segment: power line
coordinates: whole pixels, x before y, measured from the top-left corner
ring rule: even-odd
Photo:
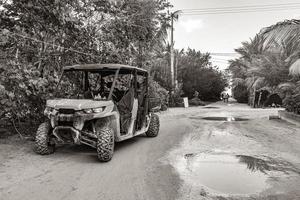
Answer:
[[[96,55],[87,53],[72,49],[73,48],[66,48],[62,46],[54,44],[54,43],[45,42],[37,39],[35,38],[29,37],[24,35],[9,31],[10,30],[5,29],[1,29],[3,32],[3,30],[7,31],[13,35],[7,34],[9,37],[13,37],[11,36],[14,35],[24,38],[29,39],[33,41],[46,44],[56,47],[60,48],[64,50],[70,51],[81,54],[89,56],[101,58],[101,57]]]
[[[223,14],[232,14],[245,13],[249,12],[247,13],[256,12],[266,12],[279,11],[292,10],[296,10],[300,9],[300,7],[292,7],[294,8],[285,9],[287,8],[281,9],[272,9],[256,10],[243,10],[237,11],[239,10],[234,11],[230,11],[214,12],[206,12],[184,13],[183,11],[182,15],[190,16],[201,15],[206,15]]]
[[[254,5],[237,6],[215,7],[202,8],[194,9],[182,9],[182,11],[203,11],[212,10],[229,9],[238,9],[255,8],[261,8],[272,7],[293,6],[300,6],[300,3],[285,3],[283,4],[270,4]]]
[[[258,12],[267,11],[265,12],[272,11],[278,11],[287,10],[300,9],[300,3],[288,3],[286,4],[278,4],[260,5],[246,6],[226,7],[222,7],[195,9],[185,9],[181,10],[183,15],[196,15],[215,14],[228,14],[233,13],[252,12]]]

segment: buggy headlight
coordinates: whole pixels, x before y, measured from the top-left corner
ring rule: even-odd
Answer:
[[[85,109],[83,110],[86,114],[90,114],[93,113],[93,110],[91,109]]]
[[[105,107],[98,107],[100,108],[94,108],[86,109],[82,110],[87,114],[96,113],[104,112],[103,111]]]
[[[98,108],[94,108],[92,109],[94,113],[99,113],[104,111],[104,107],[100,107]]]

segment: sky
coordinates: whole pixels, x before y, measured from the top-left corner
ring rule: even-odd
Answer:
[[[280,21],[287,19],[300,19],[300,6],[296,9],[285,10],[277,11],[250,12],[240,13],[221,14],[205,15],[189,15],[181,14],[174,25],[174,34],[175,48],[181,49],[183,48],[187,49],[189,47],[203,52],[220,53],[234,53],[234,49],[240,47],[242,41],[248,41],[256,35],[262,28],[270,26]],[[300,0],[263,0],[265,1],[257,0],[169,0],[173,6],[172,11],[188,9],[196,9],[243,6],[284,4],[288,3],[300,3]],[[220,69],[225,69],[228,65],[227,60],[234,58],[235,57],[223,56],[212,56],[213,64],[219,66]]]

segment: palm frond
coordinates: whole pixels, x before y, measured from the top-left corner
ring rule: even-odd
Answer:
[[[289,91],[294,90],[296,86],[295,83],[289,82],[285,82],[287,83],[283,83],[279,85],[278,84],[278,89],[281,91]]]
[[[290,36],[299,33],[300,27],[300,20],[285,20],[287,21],[280,22],[272,26],[266,28],[261,31],[260,34],[261,35],[265,38],[264,46],[265,48],[271,46],[271,47],[276,43],[281,45],[283,43],[288,40]]]
[[[265,81],[265,78],[263,77],[257,77],[252,86],[255,90],[259,89],[266,86],[267,85]]]
[[[289,69],[289,71],[291,75],[296,75],[294,76],[300,75],[300,59],[297,60],[293,63]]]

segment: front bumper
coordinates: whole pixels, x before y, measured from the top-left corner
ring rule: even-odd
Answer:
[[[94,140],[98,137],[88,132],[80,131],[75,129],[75,128],[68,126],[58,126],[54,128],[52,133],[55,137],[56,138],[54,142],[58,144],[83,144],[96,148],[96,140]]]
[[[78,130],[82,130],[83,127],[85,122],[86,121],[94,119],[96,117],[92,114],[76,114],[78,113],[72,114],[64,114],[56,112],[51,112],[53,113],[49,113],[48,117],[50,120],[52,128],[59,126],[71,126]]]
[[[85,122],[96,118],[101,118],[106,117],[112,115],[113,107],[114,106],[107,106],[102,112],[90,113],[86,113],[82,111],[78,111],[70,109],[52,109],[54,110],[47,112],[45,109],[45,114],[50,120],[52,128],[56,127],[57,126],[71,126],[78,130],[82,130]],[[67,113],[63,113],[67,111]]]
[[[80,144],[80,131],[75,129],[75,128],[67,126],[58,126],[54,128],[52,133],[57,139],[58,143],[71,143]]]

